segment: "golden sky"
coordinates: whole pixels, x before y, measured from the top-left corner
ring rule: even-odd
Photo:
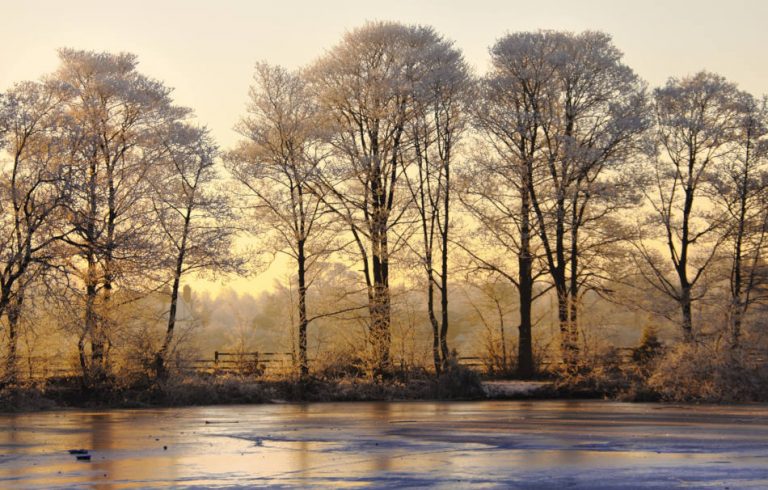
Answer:
[[[309,63],[338,41],[345,30],[371,20],[393,20],[431,25],[462,48],[468,61],[480,72],[484,71],[488,47],[505,32],[537,29],[602,30],[612,35],[616,44],[625,54],[625,61],[653,86],[663,83],[670,76],[681,76],[705,69],[717,72],[754,94],[768,93],[768,27],[768,0],[612,0],[505,0],[390,0],[383,2],[336,0],[297,1],[293,0],[138,0],[124,1],[0,0],[0,92],[20,80],[33,79],[54,70],[57,64],[56,49],[60,47],[134,53],[139,56],[140,71],[175,88],[174,97],[179,104],[193,108],[225,149],[238,138],[232,129],[243,111],[255,61],[263,60],[293,68]],[[265,287],[270,281],[262,280],[238,281],[239,288]]]

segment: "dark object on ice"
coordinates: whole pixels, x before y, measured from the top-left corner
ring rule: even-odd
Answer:
[[[68,450],[69,454],[78,455],[83,455],[88,454],[88,450],[84,449],[72,449]]]
[[[91,459],[91,455],[89,454],[80,454],[76,456],[76,459],[79,461],[90,461]]]
[[[163,446],[163,449],[166,450],[167,450],[167,446]]]

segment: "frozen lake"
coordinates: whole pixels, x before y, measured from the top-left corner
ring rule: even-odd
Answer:
[[[487,402],[418,402],[295,404],[200,407],[176,409],[77,411],[0,415],[0,488],[140,488],[172,486],[181,488],[385,486],[389,487],[618,488],[768,488],[768,406],[695,406],[615,403],[600,401],[491,401]],[[67,449],[87,448],[92,456],[91,462],[77,462]]]

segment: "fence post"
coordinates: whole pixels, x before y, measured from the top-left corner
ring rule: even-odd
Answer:
[[[218,365],[219,361],[219,351],[215,351],[214,354],[214,364],[217,365]]]

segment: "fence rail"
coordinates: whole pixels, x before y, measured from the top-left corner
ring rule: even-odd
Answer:
[[[284,371],[286,366],[290,366],[293,362],[294,356],[288,352],[241,352],[243,353],[215,351],[212,359],[199,359],[188,361],[182,364],[182,368],[191,369],[204,372],[217,372],[221,373],[230,372],[241,372],[262,373],[268,369],[271,371]]]
[[[187,359],[178,363],[177,367],[184,371],[211,374],[237,374],[260,375],[267,373],[277,375],[290,373],[295,367],[295,355],[289,352],[234,352],[214,351],[212,358]],[[51,357],[36,356],[28,358],[19,358],[19,376],[23,379],[38,381],[59,377],[79,376],[81,372],[71,359],[60,357]],[[457,357],[459,364],[474,370],[485,373],[492,371],[495,363],[487,357],[478,355]],[[745,360],[750,364],[756,366],[764,365],[768,360],[764,351],[759,349],[748,349],[745,354]],[[616,361],[622,364],[629,364],[633,361],[634,348],[618,348],[614,350]],[[546,368],[564,364],[561,358],[544,358],[538,363]],[[308,359],[310,366],[315,363],[316,359]]]

